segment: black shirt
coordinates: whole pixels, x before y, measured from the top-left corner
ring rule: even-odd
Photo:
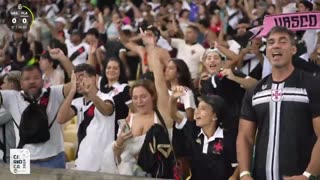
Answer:
[[[310,73],[316,75],[316,76],[320,74],[320,66],[314,63],[310,62],[307,61],[303,59],[298,56],[294,56],[293,60],[292,58],[292,63],[294,67]]]
[[[213,136],[208,139],[200,128],[196,126],[195,121],[187,121],[181,130],[177,129],[175,130],[183,132],[176,135],[180,142],[179,146],[184,147],[185,154],[190,158],[190,164],[192,176],[192,179],[199,180],[207,179],[214,180],[227,180],[233,174],[234,168],[232,167],[237,165],[236,153],[236,149],[234,140],[236,135],[234,131],[225,131],[219,127]]]
[[[244,99],[241,114],[241,118],[257,123],[258,132],[256,139],[255,157],[254,170],[253,174],[255,179],[263,180],[266,179],[282,179],[282,176],[291,176],[304,173],[310,160],[312,150],[316,140],[312,122],[312,118],[320,116],[320,95],[319,97],[320,87],[319,85],[320,79],[315,77],[308,73],[295,69],[291,75],[285,80],[281,82],[274,82],[271,75],[262,79],[254,89],[247,92]]]
[[[241,107],[242,101],[245,91],[245,89],[241,87],[241,85],[225,77],[221,79],[217,76],[213,76],[213,77],[206,80],[201,80],[201,87],[200,93],[203,95],[216,95],[220,96],[224,99],[230,113],[229,112],[228,118],[224,120],[223,125],[224,128],[228,128],[236,129],[238,128],[238,124]],[[233,71],[234,75],[242,78],[246,77],[246,75],[239,71]]]

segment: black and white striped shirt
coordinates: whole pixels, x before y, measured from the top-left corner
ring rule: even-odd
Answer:
[[[316,117],[320,116],[320,79],[300,70],[295,69],[291,75],[285,80],[281,82],[273,82],[271,75],[267,76],[263,80],[259,82],[255,89],[246,93],[242,107],[241,118],[257,123],[258,133],[256,139],[256,143],[254,167],[254,179],[265,180],[280,180],[284,176],[291,176],[303,173],[307,166],[310,160],[311,154],[316,138],[313,128],[313,124],[312,119]]]

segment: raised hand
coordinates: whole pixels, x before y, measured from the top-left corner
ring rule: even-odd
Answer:
[[[171,97],[174,97],[172,98],[177,99],[183,96],[183,94],[184,96],[187,90],[184,86],[176,86],[173,91]]]
[[[215,48],[219,49],[220,45],[216,40],[214,43],[214,48]]]
[[[92,97],[96,95],[96,91],[94,90],[96,87],[95,81],[94,83],[89,76],[85,73],[85,76],[84,74],[81,84],[80,82],[80,86],[83,92],[84,96],[85,96],[90,99],[92,99]]]
[[[54,59],[59,60],[59,61],[65,57],[66,57],[64,53],[61,49],[57,48],[52,49],[49,47],[48,46],[48,50],[50,54],[50,56]]]
[[[206,80],[210,78],[212,76],[207,72],[203,72],[202,74],[201,72],[200,79],[202,80]]]
[[[76,76],[74,72],[72,72],[71,77],[71,86],[70,93],[71,93],[75,94],[77,89],[77,80]]]
[[[81,81],[80,85],[83,91],[84,95],[89,95],[91,88],[92,85],[91,84],[89,78],[85,77],[83,77],[82,82]]]
[[[231,69],[223,69],[220,73],[223,77],[227,77],[228,79],[233,80],[235,76],[232,71]]]
[[[90,49],[89,53],[93,55],[94,53],[95,55],[97,48],[97,44],[99,43],[95,42],[90,44]]]
[[[146,45],[150,46],[155,47],[156,43],[156,39],[151,35],[146,34],[146,32],[141,29],[143,28],[138,29],[140,30],[140,34],[145,45]]]

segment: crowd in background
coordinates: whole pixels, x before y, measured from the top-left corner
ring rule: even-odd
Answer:
[[[271,62],[267,51],[271,44],[269,37],[251,38],[253,34],[250,29],[262,25],[265,16],[301,12],[316,12],[320,10],[320,0],[149,0],[32,0],[22,2],[31,9],[36,18],[28,32],[12,32],[4,25],[0,25],[0,73],[2,78],[1,95],[0,123],[3,127],[0,133],[4,161],[9,162],[9,149],[18,147],[30,149],[32,165],[56,168],[65,168],[65,159],[61,126],[76,116],[78,142],[74,169],[127,175],[172,178],[192,176],[193,179],[238,179],[251,174],[243,173],[251,170],[238,166],[237,148],[242,139],[237,137],[239,131],[239,119],[262,118],[252,112],[259,85],[265,89],[260,80],[266,83],[275,65]],[[311,74],[312,78],[319,77],[320,67],[320,30],[299,30],[294,33],[294,45],[296,49],[292,55],[292,63],[295,68]],[[24,112],[35,99],[46,108],[50,136],[47,140],[34,142],[23,139],[22,121],[30,122]],[[292,170],[281,167],[279,171],[287,176],[295,175],[308,165],[304,160],[302,167],[291,166]],[[17,0],[0,0],[0,10],[7,10],[21,2]],[[264,166],[252,166],[258,179],[277,179],[261,173]],[[260,158],[262,149],[267,149],[268,140],[256,143],[265,144],[264,148],[259,147],[258,163],[269,158]],[[286,59],[285,52],[270,50],[274,59],[279,53],[281,58]],[[262,122],[256,120],[259,133],[266,133]],[[312,110],[312,118],[316,118],[320,114],[316,113],[319,106],[313,105]],[[310,104],[320,102],[313,93],[309,98]],[[291,34],[281,29],[273,32],[287,35],[290,41]],[[310,135],[311,139],[315,137],[314,131],[308,125]],[[308,149],[304,158],[310,158],[312,149]],[[284,49],[287,43],[280,40],[282,44]],[[294,111],[296,106],[285,110]],[[309,114],[300,118],[310,118]],[[176,171],[177,161],[180,167]]]

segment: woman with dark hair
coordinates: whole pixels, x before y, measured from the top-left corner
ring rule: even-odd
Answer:
[[[179,112],[189,119],[193,119],[194,111],[196,107],[195,98],[195,92],[190,72],[187,65],[186,64],[183,60],[179,59],[174,59],[170,60],[166,68],[165,73],[165,78],[167,82],[169,90],[169,94],[171,94],[173,89],[177,86],[183,86],[186,90],[186,94],[180,98],[178,99],[178,103],[177,105]]]
[[[117,132],[119,127],[117,122],[119,119],[123,119],[127,117],[129,112],[129,107],[131,104],[130,87],[129,87],[127,78],[125,73],[125,69],[123,64],[119,59],[115,58],[110,58],[105,64],[103,69],[105,69],[101,72],[101,76],[98,79],[97,85],[101,92],[108,94],[110,94],[113,98],[115,106],[116,111],[115,118],[115,137],[116,139]]]
[[[179,144],[188,156],[190,161],[189,161],[192,179],[210,179],[215,180],[238,179],[239,173],[237,166],[236,149],[235,144],[233,140],[235,131],[227,131],[223,129],[223,123],[228,113],[223,98],[215,95],[209,96],[203,96],[195,113],[195,121],[189,121],[179,113],[177,112],[176,105],[177,99],[186,93],[184,87],[179,86],[174,89],[170,99],[169,109],[171,110],[171,118],[176,121],[175,130],[182,132],[176,135],[179,140]]]

